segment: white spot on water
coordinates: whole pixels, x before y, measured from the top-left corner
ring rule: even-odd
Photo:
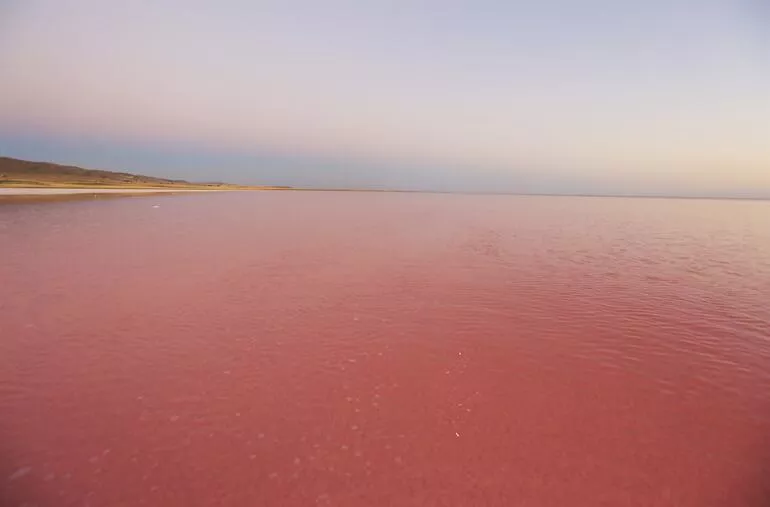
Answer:
[[[8,481],[14,481],[19,479],[27,475],[32,471],[32,467],[28,466],[24,466],[26,467],[21,467],[8,477]]]
[[[8,481],[14,481],[23,477],[28,474],[32,471],[32,467],[21,467],[13,473],[12,474],[8,476]]]

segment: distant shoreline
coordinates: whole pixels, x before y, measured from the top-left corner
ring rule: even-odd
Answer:
[[[235,191],[235,189],[188,189],[180,188],[176,189],[170,188],[113,188],[109,189],[99,188],[4,188],[0,187],[0,204],[23,203],[36,203],[41,202],[111,198],[167,195],[171,194],[188,193]]]
[[[385,193],[406,193],[472,195],[523,197],[561,197],[584,198],[635,199],[694,200],[712,200],[754,202],[770,202],[769,198],[755,197],[682,196],[569,194],[547,194],[460,192],[406,190],[309,188],[294,187],[290,188],[270,187],[224,186],[220,187],[198,188],[183,187],[137,187],[116,185],[109,188],[82,186],[35,186],[21,187],[0,185],[0,204],[93,199],[104,199],[122,197],[137,197],[163,194],[167,195],[187,193],[225,192],[267,190],[323,192],[362,192]]]
[[[30,187],[6,188],[0,187],[0,196],[19,196],[42,195],[62,195],[85,194],[142,194],[163,193],[186,192],[204,192],[233,191],[229,189],[196,189],[174,188],[133,188],[129,187],[123,188],[86,188],[82,187],[78,188],[48,188]]]

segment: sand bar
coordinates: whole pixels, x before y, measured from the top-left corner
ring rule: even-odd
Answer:
[[[32,203],[65,201],[74,200],[111,199],[131,197],[145,197],[195,192],[207,192],[222,191],[231,189],[203,189],[149,188],[37,188],[31,187],[23,188],[0,188],[0,204]]]
[[[153,193],[201,192],[207,192],[216,191],[219,189],[183,189],[161,188],[154,189],[146,188],[112,188],[108,189],[92,188],[0,188],[0,197],[5,196],[29,196],[38,195],[42,196],[53,195],[92,194],[130,194]]]

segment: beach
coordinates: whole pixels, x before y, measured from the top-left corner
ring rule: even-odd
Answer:
[[[32,203],[81,200],[88,199],[108,199],[124,197],[145,197],[188,193],[236,191],[232,189],[206,189],[134,188],[128,187],[122,188],[5,188],[0,187],[0,204]]]
[[[0,197],[21,196],[48,196],[71,195],[88,194],[86,195],[105,194],[146,194],[199,192],[225,191],[217,189],[207,189],[203,190],[193,189],[175,189],[153,188],[111,188],[107,189],[103,188],[0,188]]]

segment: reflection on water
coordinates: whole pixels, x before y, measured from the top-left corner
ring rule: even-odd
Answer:
[[[236,194],[165,196],[159,209],[154,198],[0,207],[0,490],[7,505],[74,506],[132,505],[526,506],[715,506],[766,505],[770,470],[770,202],[345,193],[267,192]]]

